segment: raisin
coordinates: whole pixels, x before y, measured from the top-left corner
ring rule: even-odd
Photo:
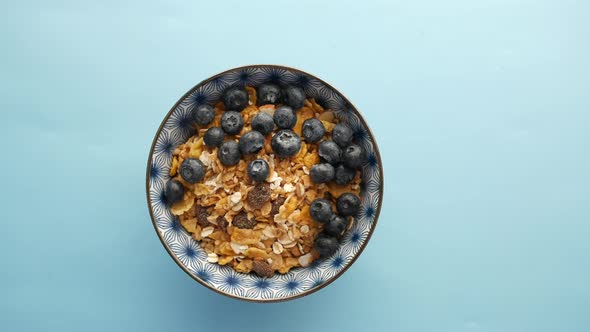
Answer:
[[[282,196],[278,196],[272,203],[271,215],[273,216],[279,213],[279,209],[284,203],[286,199]]]
[[[228,221],[222,216],[218,216],[216,220],[219,227],[223,232],[227,232]]]
[[[197,222],[200,226],[205,227],[209,225],[208,217],[209,215],[206,209],[200,206],[201,205],[197,205],[195,206],[195,210],[197,221]]]
[[[253,271],[258,275],[261,277],[265,278],[269,278],[273,276],[274,275],[274,271],[271,266],[271,265],[264,261],[258,260],[254,260],[253,263]]]
[[[271,192],[269,183],[260,183],[253,188],[248,194],[247,198],[247,202],[249,206],[255,209],[261,209],[270,199]]]
[[[233,217],[232,224],[235,227],[243,229],[253,229],[257,222],[254,220],[249,219],[246,212],[242,211]]]

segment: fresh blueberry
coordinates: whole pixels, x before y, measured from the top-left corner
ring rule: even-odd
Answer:
[[[334,141],[328,140],[320,142],[318,150],[318,154],[322,160],[333,165],[337,164],[341,161],[341,157],[342,151],[340,147]]]
[[[265,160],[261,159],[257,159],[250,162],[247,169],[248,175],[252,180],[256,182],[260,182],[265,181],[269,174],[269,164]]]
[[[361,203],[359,197],[351,193],[344,193],[338,197],[336,204],[337,209],[341,216],[351,216],[356,215],[359,209]]]
[[[334,180],[337,184],[341,185],[345,185],[350,183],[354,178],[356,174],[356,170],[352,168],[347,167],[344,165],[338,165],[335,169],[335,175]]]
[[[290,129],[294,127],[297,121],[297,116],[291,107],[287,106],[280,106],[275,110],[273,118],[278,128],[285,129]]]
[[[223,142],[218,150],[218,157],[221,163],[226,166],[230,166],[235,165],[239,162],[240,158],[240,153],[238,145],[235,141],[232,140]]]
[[[283,91],[283,103],[291,107],[295,110],[297,110],[303,107],[305,100],[305,95],[304,91],[300,87],[292,86],[287,86]]]
[[[182,200],[184,196],[184,189],[183,184],[176,180],[171,180],[167,182],[164,190],[164,194],[168,203],[173,204]]]
[[[354,169],[358,167],[362,164],[365,159],[364,151],[358,144],[352,144],[344,148],[342,156],[343,163],[348,167]]]
[[[331,218],[333,214],[332,204],[327,200],[322,198],[318,198],[313,201],[310,205],[310,214],[313,219],[318,222],[323,223],[327,223]]]
[[[205,175],[206,169],[201,160],[194,158],[187,158],[181,163],[180,168],[180,174],[182,178],[186,181],[190,183],[195,183],[201,180]]]
[[[273,137],[271,142],[271,146],[276,155],[280,157],[290,157],[296,155],[299,151],[302,144],[301,139],[296,133],[289,129],[283,129],[276,133]]]
[[[253,118],[251,122],[252,129],[257,131],[261,133],[265,136],[269,134],[274,130],[275,124],[272,116],[267,113],[263,112],[258,112]]]
[[[241,136],[239,143],[239,148],[242,155],[252,154],[256,153],[262,149],[264,145],[265,141],[264,136],[260,132],[256,131],[250,131]]]
[[[335,173],[334,167],[330,164],[326,163],[317,164],[312,166],[310,172],[311,179],[316,183],[325,183],[334,179]]]
[[[203,104],[198,106],[193,110],[192,114],[195,121],[198,125],[207,125],[213,121],[214,117],[215,116],[213,107],[207,104]]]
[[[324,226],[324,230],[327,234],[338,237],[342,235],[344,232],[348,224],[346,219],[336,214],[334,214],[330,219]]]
[[[259,105],[272,104],[276,104],[280,102],[282,93],[280,87],[274,84],[263,84],[258,87],[257,92],[257,98],[258,96],[257,103]]]
[[[344,147],[348,146],[352,142],[353,136],[353,132],[351,128],[344,124],[340,123],[334,127],[334,128],[332,132],[332,138],[339,146],[344,148]]]
[[[315,118],[311,118],[304,121],[302,128],[302,135],[307,142],[312,143],[318,142],[325,135],[326,131],[325,127],[321,121]]]
[[[233,111],[228,111],[222,114],[221,121],[221,127],[227,134],[232,135],[239,134],[244,126],[244,120],[240,113]]]
[[[245,89],[238,87],[230,87],[223,93],[222,100],[225,106],[225,111],[236,111],[241,112],[248,104],[248,95]]]
[[[205,145],[209,146],[210,147],[217,147],[223,143],[225,135],[224,131],[219,127],[211,127],[205,132],[203,140],[204,140]]]
[[[320,233],[316,238],[314,242],[314,246],[317,251],[321,257],[326,257],[330,256],[338,250],[339,244],[338,240],[335,237]]]

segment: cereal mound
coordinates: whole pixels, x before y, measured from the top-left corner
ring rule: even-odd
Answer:
[[[222,115],[225,111],[224,103],[218,102],[214,107],[214,119],[207,126],[197,126],[195,135],[174,150],[170,176],[184,185],[184,197],[170,206],[170,211],[179,218],[181,224],[203,248],[208,253],[207,262],[230,266],[241,274],[253,272],[263,277],[270,277],[277,272],[283,274],[294,268],[307,266],[320,256],[314,248],[314,240],[323,229],[324,225],[315,221],[310,214],[310,204],[317,198],[326,198],[334,204],[342,193],[352,193],[358,196],[360,191],[360,172],[356,172],[352,181],[344,186],[333,183],[314,183],[309,175],[312,166],[319,163],[318,143],[302,142],[299,152],[291,158],[278,158],[271,147],[272,135],[281,129],[275,127],[271,134],[265,136],[265,146],[255,154],[241,156],[240,162],[233,166],[224,166],[218,158],[218,148],[206,146],[202,138],[209,127],[220,127]],[[331,110],[325,110],[312,99],[306,99],[302,108],[296,111],[297,121],[292,130],[301,136],[303,121],[316,117],[326,128],[325,137],[329,137],[338,121]],[[238,141],[242,135],[252,130],[251,121],[256,113],[263,112],[273,116],[276,106],[271,104],[257,106],[256,89],[246,86],[249,103],[241,112],[245,124],[239,134],[226,136],[224,141],[233,140]],[[196,183],[190,183],[181,178],[179,167],[186,158],[198,158],[206,169],[203,179]],[[268,178],[259,184],[251,180],[247,173],[248,162],[257,159],[264,159],[270,167]],[[355,218],[347,217],[349,228]]]

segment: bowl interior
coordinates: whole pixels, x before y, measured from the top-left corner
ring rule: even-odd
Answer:
[[[166,249],[183,270],[200,283],[223,294],[242,299],[257,301],[279,301],[304,295],[319,289],[335,279],[351,265],[368,241],[377,221],[382,199],[382,171],[381,162],[375,141],[368,127],[358,112],[348,100],[328,84],[311,75],[295,69],[276,66],[262,65],[232,69],[217,75],[200,83],[183,96],[167,115],[156,135],[150,154],[147,175],[148,205],[157,233]],[[173,150],[194,134],[191,128],[190,110],[197,105],[216,102],[225,88],[234,84],[256,86],[266,82],[273,82],[281,85],[294,84],[301,86],[305,91],[308,98],[313,98],[324,107],[334,110],[337,117],[351,127],[355,133],[356,142],[366,149],[368,157],[362,168],[361,210],[352,228],[346,232],[339,250],[330,258],[316,261],[309,267],[295,269],[284,275],[278,274],[271,278],[264,279],[252,274],[241,274],[226,266],[208,263],[205,251],[190,236],[165,206],[163,198],[164,185],[168,180]]]

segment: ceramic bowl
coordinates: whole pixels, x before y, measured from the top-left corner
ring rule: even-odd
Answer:
[[[146,183],[148,209],[155,229],[164,247],[179,267],[199,283],[217,292],[234,298],[260,302],[268,302],[292,299],[312,293],[331,283],[346,271],[359,256],[367,244],[376,226],[383,198],[383,170],[376,140],[360,113],[340,92],[319,78],[297,69],[273,65],[253,65],[228,70],[202,81],[185,94],[166,115],[156,133],[149,154]],[[256,86],[267,81],[283,85],[294,84],[304,88],[307,98],[313,98],[325,108],[335,111],[336,117],[354,129],[356,142],[367,150],[367,161],[362,165],[361,208],[352,228],[345,233],[339,250],[329,258],[318,260],[308,267],[293,269],[285,275],[277,274],[271,278],[261,278],[253,274],[238,273],[229,267],[208,263],[205,251],[190,236],[166,207],[163,192],[165,184],[168,180],[172,157],[175,147],[183,143],[193,134],[190,112],[195,105],[217,102],[226,87],[238,84]],[[357,271],[354,273],[372,273],[365,271]]]

